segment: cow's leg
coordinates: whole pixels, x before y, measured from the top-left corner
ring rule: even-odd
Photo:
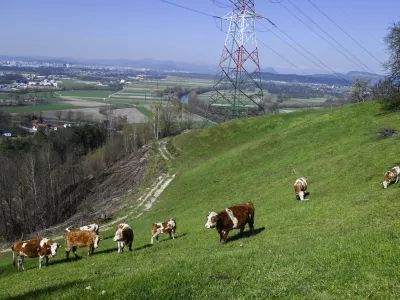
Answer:
[[[77,253],[77,246],[73,246],[72,249],[73,252],[75,256],[75,258],[78,258],[79,257]]]
[[[244,229],[245,225],[244,224],[241,228],[240,226],[240,236],[242,236]]]
[[[124,241],[120,242],[120,253],[123,254],[124,250],[124,242],[122,242]]]
[[[64,251],[66,252],[66,259],[69,260],[69,256],[70,250],[66,251],[68,250]]]
[[[174,241],[175,235],[175,231],[173,229],[172,234],[172,238]]]
[[[18,273],[20,270],[21,266],[23,266],[23,258],[22,256],[18,256],[17,267]]]
[[[151,240],[151,244],[155,243],[154,242],[154,237],[158,242],[158,237],[159,233],[155,233],[154,235],[153,233]]]
[[[42,266],[44,256],[39,256],[39,270]]]
[[[50,257],[46,256],[45,266],[47,267],[48,265],[49,258]]]
[[[399,180],[399,176],[397,176],[396,179],[395,184],[397,184]]]
[[[94,250],[94,246],[92,245],[88,245],[88,256],[91,256],[92,255]]]
[[[223,231],[218,231],[218,232],[220,236],[220,243],[221,243],[225,242],[223,240]]]
[[[24,265],[24,256],[18,256],[18,261],[17,265],[18,267],[18,271],[19,273],[20,269],[25,270]]]
[[[129,251],[132,252],[132,241],[130,241],[128,247],[129,247]]]
[[[248,222],[250,231],[250,235],[253,235],[254,233],[254,212],[253,214],[249,214],[249,220]]]
[[[222,241],[220,242],[225,243],[227,238],[227,237],[229,233],[229,230],[223,230],[222,233]]]

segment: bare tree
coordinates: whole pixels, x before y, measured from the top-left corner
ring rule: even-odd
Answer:
[[[72,121],[74,118],[74,112],[70,110],[67,112],[66,120],[67,118],[68,121]]]
[[[371,90],[369,86],[370,84],[370,80],[368,79],[362,79],[358,78],[360,79],[355,79],[351,88],[350,96],[351,101],[359,103],[364,102],[370,98],[371,94]]]
[[[62,111],[56,111],[55,114],[58,120],[60,120],[62,116]]]
[[[156,102],[151,105],[152,114],[151,117],[148,117],[148,122],[152,128],[154,139],[158,140],[160,135],[161,129],[161,123],[163,111],[163,107],[161,102]]]
[[[385,36],[384,41],[387,47],[387,51],[389,55],[389,59],[384,65],[385,69],[389,72],[390,79],[395,87],[397,88],[397,92],[400,92],[400,21],[394,22],[390,28],[389,26],[389,33]]]

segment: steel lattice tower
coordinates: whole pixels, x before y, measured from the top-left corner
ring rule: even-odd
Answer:
[[[256,14],[254,0],[238,0],[231,1],[234,5],[233,10],[221,19],[229,20],[229,27],[221,57],[214,85],[214,90],[208,108],[208,113],[221,116],[225,119],[234,119],[264,114],[264,110],[262,105],[263,93],[261,85],[261,79],[256,35],[255,28],[255,23],[260,16]]]

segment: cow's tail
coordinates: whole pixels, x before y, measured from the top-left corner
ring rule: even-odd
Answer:
[[[12,245],[11,248],[12,252],[13,266],[15,266],[15,256],[14,245]]]

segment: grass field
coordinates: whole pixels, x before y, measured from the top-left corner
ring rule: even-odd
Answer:
[[[2,110],[9,113],[20,113],[31,112],[48,111],[57,110],[70,109],[83,108],[86,106],[80,105],[74,105],[67,103],[62,99],[56,95],[52,98],[48,98],[49,103],[48,104],[44,104],[38,103],[39,104],[29,103],[29,105],[23,106],[0,106],[0,110]]]
[[[79,80],[71,79],[66,79],[62,80],[61,86],[66,88],[69,89],[81,89],[88,86],[89,85],[94,85],[98,82],[86,83],[84,82]]]
[[[290,98],[290,99],[283,102],[283,104],[307,104],[311,105],[320,103],[324,103],[326,99],[327,98]]]
[[[0,257],[0,298],[81,299],[266,299],[397,299],[400,294],[400,202],[398,196],[400,185],[395,185],[383,190],[380,184],[385,172],[400,162],[397,152],[400,140],[395,138],[375,139],[376,132],[382,128],[394,128],[400,131],[400,114],[382,114],[378,103],[373,102],[331,109],[309,110],[229,122],[203,130],[197,130],[172,138],[169,150],[179,156],[169,163],[170,171],[178,174],[151,211],[134,220],[128,220],[135,232],[134,252],[118,255],[112,238],[114,230],[102,233],[105,238],[93,257],[87,257],[83,248],[78,251],[84,258],[66,263],[63,249],[59,249],[59,255],[50,261],[50,267],[38,270],[38,259],[26,259],[25,264],[27,271],[19,274],[11,264],[10,254]],[[217,231],[204,228],[207,211],[219,211],[234,204],[252,201],[256,207],[255,224],[258,234],[250,238],[238,238],[236,230],[230,233],[231,240],[220,246]],[[163,236],[160,243],[149,246],[151,223],[167,220],[172,217],[177,219],[177,237],[174,242]],[[307,177],[309,182],[309,201],[296,202],[293,187],[295,179],[301,176]]]
[[[108,96],[117,92],[118,91],[102,90],[78,90],[74,91],[60,91],[57,93],[63,96],[86,97],[91,97],[108,98]]]
[[[9,113],[22,113],[33,112],[48,111],[59,110],[74,109],[83,108],[86,106],[78,106],[65,104],[61,104],[59,105],[45,105],[25,106],[5,107],[0,107],[0,110],[2,110]]]
[[[151,117],[152,116],[152,112],[148,109],[142,106],[138,106],[137,109],[147,117]]]

